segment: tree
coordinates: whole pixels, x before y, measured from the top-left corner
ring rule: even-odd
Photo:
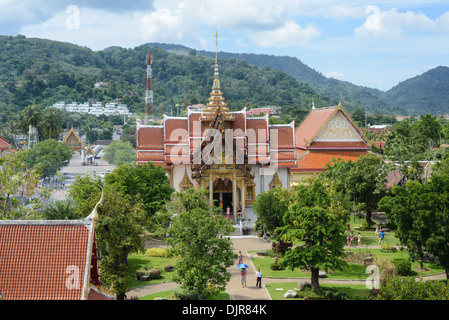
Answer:
[[[136,157],[136,151],[130,142],[124,142],[120,140],[112,142],[108,147],[104,149],[104,157],[107,162],[119,166],[125,163],[135,162]]]
[[[329,195],[327,190],[322,181],[315,179],[310,186],[302,185],[297,186],[294,202],[284,217],[285,226],[280,228],[281,238],[285,241],[304,241],[304,245],[299,245],[286,252],[282,263],[292,269],[299,268],[305,269],[311,271],[311,283],[312,289],[319,289],[319,270],[323,268],[326,272],[330,269],[337,270],[342,269],[346,263],[342,260],[345,256],[343,249],[342,235],[345,229],[345,216],[348,214],[340,207],[334,206]]]
[[[44,110],[43,115],[42,124],[43,130],[44,128],[46,138],[51,139],[53,139],[52,138],[57,140],[60,133],[62,129],[62,123],[60,110],[56,108],[52,107],[49,107]]]
[[[134,251],[138,252],[143,251],[144,247],[143,239],[141,236],[145,223],[146,215],[142,205],[140,202],[133,203],[128,195],[116,190],[106,189],[102,203],[98,207],[98,220],[96,223],[96,232],[100,256],[100,271],[102,279],[106,285],[111,285],[117,296],[117,300],[123,300],[125,297],[125,292],[129,289],[127,283],[126,275],[127,265],[127,258],[130,252]]]
[[[396,226],[396,236],[400,239],[401,243],[405,245],[412,259],[420,261],[420,267],[422,270],[426,251],[426,243],[429,239],[431,232],[429,228],[431,224],[430,220],[432,216],[430,212],[435,196],[427,192],[426,186],[417,181],[409,180],[404,187],[396,186],[391,190],[391,196],[384,197],[379,203],[379,209],[387,214],[386,215]]]
[[[446,277],[449,279],[449,176],[433,175],[430,181],[423,184],[416,181],[409,181],[404,188],[400,187],[394,187],[393,198],[382,200],[382,207],[392,218],[397,225],[399,238],[408,246],[412,256],[422,259],[426,253],[430,254],[438,258],[439,263],[445,268]]]
[[[289,205],[292,201],[293,195],[293,191],[285,188],[281,188],[277,187],[258,195],[252,209],[257,215],[256,224],[258,228],[262,229],[262,232],[273,232],[277,228],[283,225],[283,215],[287,212]]]
[[[47,206],[44,210],[43,214],[43,218],[47,220],[63,220],[67,219],[70,220],[75,219],[79,219],[80,217],[75,210],[75,205],[73,200],[69,199],[63,200],[57,200]]]
[[[49,139],[37,143],[33,148],[29,150],[26,158],[26,162],[28,167],[32,168],[39,164],[42,166],[42,173],[44,177],[49,177],[55,175],[60,168],[68,165],[72,157],[73,151],[65,144],[57,141],[53,139]]]
[[[231,223],[220,214],[213,214],[213,207],[209,206],[207,197],[204,197],[204,192],[198,193],[193,189],[187,189],[184,194],[175,193],[175,198],[181,194],[180,200],[184,207],[190,208],[190,210],[179,213],[173,220],[173,224],[168,231],[170,236],[167,240],[167,244],[171,245],[169,252],[170,255],[178,256],[179,259],[175,266],[176,273],[175,280],[180,283],[182,288],[189,291],[196,290],[199,301],[203,299],[207,293],[208,288],[212,287],[221,290],[225,290],[226,284],[230,279],[231,275],[227,268],[231,266],[236,256],[232,248],[232,242],[223,236],[230,234],[233,230]],[[201,202],[200,206],[192,206],[189,204]]]
[[[361,156],[358,160],[354,162],[346,177],[346,189],[348,194],[355,203],[363,206],[366,214],[366,221],[370,226],[372,223],[371,216],[373,211],[377,209],[378,203],[386,193],[386,177],[388,173],[387,167],[381,158],[371,154],[364,155],[366,156]]]
[[[21,192],[25,192],[31,195],[34,194],[34,187],[37,182],[41,172],[39,168],[27,169],[25,160],[27,156],[27,151],[16,151],[0,157],[0,192],[1,218],[12,218],[20,202],[16,197]]]
[[[68,197],[74,200],[75,204],[75,212],[79,217],[83,218],[88,216],[91,212],[95,205],[99,201],[101,194],[103,184],[100,178],[93,178],[89,176],[79,177],[70,185],[68,192]]]
[[[168,177],[166,174],[164,169],[149,162],[147,165],[139,165],[139,166],[127,164],[121,165],[112,172],[105,176],[105,183],[122,192],[130,196],[130,201],[137,201],[142,200],[145,209],[150,220],[156,212],[162,208],[167,200],[169,200],[174,190],[170,186]]]
[[[429,193],[433,195],[433,199],[425,198],[431,209],[431,213],[429,227],[431,233],[426,243],[427,251],[432,255],[438,258],[439,263],[445,268],[446,277],[449,281],[449,176],[444,176],[434,175],[430,181],[425,184],[429,189]]]

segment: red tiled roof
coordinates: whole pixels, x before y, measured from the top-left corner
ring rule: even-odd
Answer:
[[[298,163],[296,168],[290,170],[293,172],[302,172],[319,171],[323,171],[323,167],[330,162],[333,157],[335,160],[342,159],[347,162],[350,161],[355,161],[359,159],[362,155],[366,155],[368,151],[344,151],[340,150],[338,151],[310,151],[308,152],[298,159]]]
[[[7,150],[12,148],[12,145],[7,142],[2,138],[0,136],[0,151],[3,150]]]
[[[306,118],[296,130],[295,134],[296,140],[296,144],[299,146],[306,146],[326,123],[330,118],[337,110],[337,107],[333,108],[328,108],[316,109],[312,110]]]
[[[6,220],[0,221],[0,291],[3,295],[5,300],[76,300],[87,299],[87,289],[91,286],[87,274],[92,265],[90,260],[92,251],[91,239],[92,235],[92,220],[89,216],[87,219],[62,221],[52,220],[34,220],[30,221]]]

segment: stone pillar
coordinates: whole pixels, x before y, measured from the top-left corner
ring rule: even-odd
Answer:
[[[234,179],[233,182],[233,207],[234,221],[236,224],[237,214],[237,190],[236,179]]]
[[[245,190],[246,186],[244,181],[243,180],[241,186],[242,206],[242,216],[245,220],[246,218],[246,214],[245,197],[246,199]]]
[[[210,204],[212,207],[213,203],[213,183],[212,174],[210,177],[209,187],[210,195]]]

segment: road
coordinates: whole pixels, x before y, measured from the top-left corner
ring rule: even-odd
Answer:
[[[97,160],[98,165],[89,165],[83,166],[81,156],[78,152],[75,152],[68,166],[61,169],[61,174],[70,174],[66,177],[65,184],[65,189],[56,189],[51,193],[51,198],[57,200],[65,199],[68,190],[70,186],[77,178],[77,176],[84,176],[88,175],[93,176],[93,172],[95,172],[97,177],[99,176],[100,172],[104,172],[108,169],[113,170],[116,166],[106,163],[105,161]],[[38,184],[41,185],[41,182]]]

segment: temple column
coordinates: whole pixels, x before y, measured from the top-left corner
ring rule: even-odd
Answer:
[[[242,210],[242,214],[244,219],[246,219],[246,214],[245,199],[246,195],[245,194],[245,183],[246,182],[242,181],[241,188]]]
[[[210,204],[212,207],[213,203],[213,184],[212,173],[210,176],[210,180],[209,184],[210,184],[209,188],[210,194]]]
[[[236,224],[237,220],[237,189],[236,180],[234,177],[233,184],[233,207],[234,221]]]

